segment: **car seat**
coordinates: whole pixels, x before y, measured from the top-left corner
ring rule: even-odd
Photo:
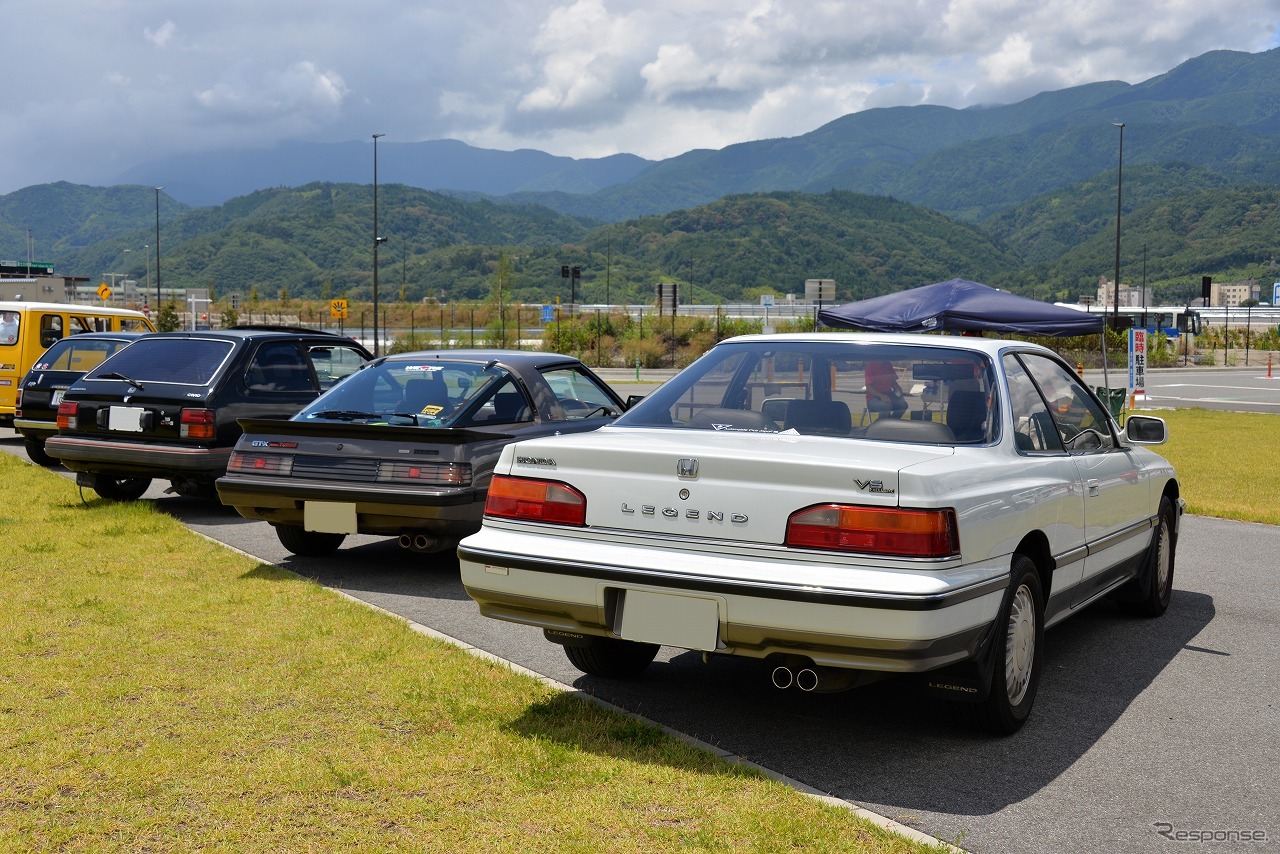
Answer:
[[[953,390],[949,399],[946,414],[946,425],[951,428],[957,442],[969,442],[980,441],[986,438],[987,403],[985,393],[980,391],[964,390]]]

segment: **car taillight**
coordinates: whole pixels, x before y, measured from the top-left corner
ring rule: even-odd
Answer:
[[[785,543],[791,547],[833,550],[910,557],[936,558],[959,554],[958,533],[955,514],[953,509],[924,510],[827,504],[808,508],[793,513],[788,522]]]
[[[180,434],[181,438],[202,439],[214,439],[216,434],[215,411],[207,409],[182,409],[180,417]]]
[[[488,490],[485,507],[485,516],[579,526],[585,525],[586,499],[579,491],[568,485],[560,482],[494,475]]]
[[[76,430],[78,425],[78,403],[69,401],[60,402],[57,412],[56,422],[59,429]]]
[[[233,452],[229,458],[227,472],[237,472],[249,474],[260,474],[286,476],[291,474],[294,459],[293,455]]]
[[[472,477],[470,464],[446,463],[413,463],[402,461],[380,463],[376,480],[380,482],[398,482],[430,485],[465,486],[470,484]]]

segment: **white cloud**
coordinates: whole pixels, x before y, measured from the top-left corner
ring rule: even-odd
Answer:
[[[148,28],[144,28],[143,32],[145,39],[158,47],[163,48],[167,47],[174,36],[176,32],[176,25],[171,21],[165,21],[161,26],[155,29]]]
[[[804,133],[850,112],[873,107],[929,103],[956,107],[1017,101],[1042,91],[1102,80],[1140,82],[1210,50],[1258,51],[1276,47],[1280,0],[1133,0],[1121,9],[1108,0],[761,0],[478,0],[474,3],[386,0],[225,0],[208,2],[61,0],[54,15],[41,5],[2,0],[7,28],[34,44],[75,45],[74,61],[8,66],[6,113],[17,132],[0,137],[0,192],[55,179],[107,183],[123,169],[159,156],[225,147],[266,146],[288,139],[334,141],[366,138],[376,129],[399,141],[453,138],[492,148],[532,147],[574,157],[629,152],[655,158],[752,139]]]

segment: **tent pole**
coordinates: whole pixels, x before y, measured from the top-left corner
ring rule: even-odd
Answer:
[[[1104,386],[1107,390],[1108,398],[1110,394],[1106,346],[1106,327],[1104,318],[1104,324],[1100,336],[1101,342],[1103,373],[1104,371]],[[1105,402],[1109,412],[1110,410],[1110,402],[1109,399]]]

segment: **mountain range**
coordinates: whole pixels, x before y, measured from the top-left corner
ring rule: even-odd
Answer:
[[[499,258],[508,255],[525,298],[544,301],[558,287],[561,264],[582,265],[584,287],[644,299],[655,280],[684,280],[708,301],[795,290],[805,278],[838,278],[845,299],[962,275],[1044,298],[1089,293],[1112,270],[1117,190],[1123,187],[1124,279],[1148,278],[1177,297],[1202,275],[1274,275],[1280,231],[1275,188],[1280,187],[1280,61],[1279,49],[1260,54],[1213,51],[1143,83],[1101,82],[1038,95],[1017,104],[959,109],[927,106],[878,109],[851,114],[803,135],[692,152],[654,163],[629,155],[581,161],[533,151],[491,152],[451,140],[379,145],[382,203],[380,273],[408,297],[483,298]],[[36,258],[55,260],[61,272],[95,276],[112,269],[141,279],[155,243],[155,218],[163,224],[166,282],[275,294],[367,293],[371,276],[371,145],[354,142],[184,156],[136,166],[114,187],[44,184],[0,196],[0,256],[21,258],[29,233],[37,243]]]
[[[794,190],[819,193],[834,189],[900,198],[958,218],[975,220],[1116,167],[1122,134],[1126,164],[1184,162],[1220,173],[1237,182],[1277,183],[1280,172],[1280,48],[1257,54],[1211,51],[1143,83],[1101,82],[1040,94],[1016,104],[958,109],[930,105],[873,109],[851,114],[796,137],[746,142],[718,150],[695,150],[657,163],[626,154],[594,160],[577,160],[529,150],[503,152],[475,148],[454,140],[380,144],[380,180],[475,198],[482,196],[542,205],[569,215],[611,222],[699,205],[732,194]],[[160,186],[174,199],[193,206],[213,204],[260,189],[320,182],[371,183],[371,145],[367,141],[336,144],[297,143],[270,149],[181,156],[135,166],[115,182]]]

